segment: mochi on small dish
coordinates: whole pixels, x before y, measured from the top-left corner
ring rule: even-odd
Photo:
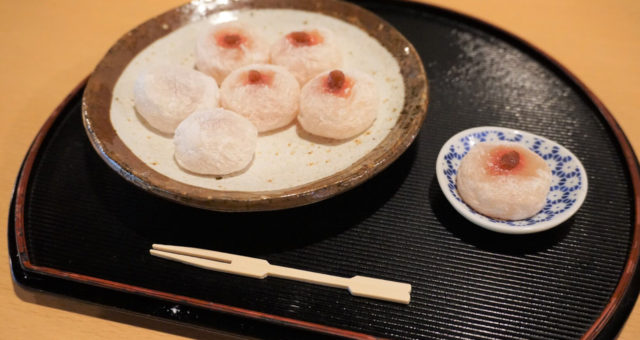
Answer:
[[[507,220],[519,220],[528,218],[536,214],[544,207],[550,188],[552,176],[551,171],[545,161],[535,153],[515,143],[503,142],[498,143],[486,142],[476,144],[463,158],[458,169],[456,184],[458,193],[464,202],[477,212],[493,218]]]

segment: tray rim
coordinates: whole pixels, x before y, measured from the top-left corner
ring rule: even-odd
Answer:
[[[50,129],[66,106],[86,85],[88,76],[74,88],[53,111],[38,132],[24,159],[24,163],[15,185],[16,200],[14,206],[14,223],[15,239],[20,266],[23,270],[54,277],[92,285],[108,289],[114,289],[124,292],[153,297],[179,303],[184,303],[220,312],[234,314],[250,318],[264,320],[332,335],[361,339],[375,339],[375,337],[365,334],[323,325],[230,306],[134,286],[46,267],[33,265],[29,260],[24,229],[24,214],[26,195],[31,172],[39,151]],[[431,4],[417,2],[417,0],[394,0],[395,5],[431,9],[461,18],[503,36],[532,53],[537,54],[582,91],[597,109],[611,130],[617,141],[625,161],[633,189],[634,213],[631,242],[628,255],[619,280],[606,305],[599,316],[581,338],[586,339],[596,339],[603,335],[606,327],[620,308],[624,308],[623,301],[632,287],[632,281],[638,281],[638,262],[640,255],[640,170],[637,158],[624,132],[604,103],[574,74],[566,67],[553,57],[528,41],[491,23],[458,11]],[[632,298],[630,309],[638,297],[636,293]],[[357,2],[379,2],[377,1],[357,0]],[[627,320],[628,311],[623,319]],[[618,333],[619,329],[610,335]]]

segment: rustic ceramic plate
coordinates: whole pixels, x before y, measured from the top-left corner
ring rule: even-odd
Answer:
[[[265,1],[244,0],[231,2],[192,2],[147,21],[122,37],[109,51],[98,65],[90,78],[83,97],[83,122],[91,143],[102,158],[125,179],[147,191],[184,204],[219,211],[252,211],[284,209],[320,201],[355,187],[384,169],[402,154],[414,140],[425,118],[427,106],[427,79],[422,63],[412,44],[394,28],[374,14],[355,5],[336,1],[319,1],[271,0]],[[156,53],[168,46],[189,51],[182,54],[168,53],[173,60],[190,65],[193,47],[188,43],[200,22],[235,20],[243,16],[265,23],[269,21],[260,15],[266,11],[285,9],[301,14],[299,25],[305,25],[310,21],[335,23],[342,34],[360,34],[376,44],[366,43],[349,51],[358,51],[377,44],[397,66],[398,81],[394,86],[393,79],[382,85],[381,97],[382,111],[372,128],[360,136],[348,141],[339,143],[315,139],[294,125],[273,134],[260,136],[266,140],[264,149],[258,148],[254,162],[246,173],[235,177],[216,178],[211,176],[199,176],[178,170],[170,150],[154,161],[152,150],[165,150],[172,145],[170,137],[160,135],[145,127],[135,112],[127,90],[136,72],[163,53]],[[276,178],[265,175],[261,164],[281,164],[282,171],[274,171]],[[397,88],[404,88],[399,100],[388,92]],[[286,149],[293,143],[282,143],[289,137],[299,148]],[[138,130],[126,127],[128,123],[141,125]],[[284,155],[288,157],[289,163],[281,161]],[[282,149],[272,149],[278,142]],[[296,166],[295,162],[301,163],[306,167]],[[333,151],[333,158],[327,156]]]

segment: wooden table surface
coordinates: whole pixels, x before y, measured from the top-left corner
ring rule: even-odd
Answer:
[[[85,1],[63,0],[0,1],[0,76],[0,180],[0,221],[6,221],[12,189],[21,162],[33,138],[47,117],[72,88],[88,75],[107,50],[119,37],[138,24],[184,2],[184,0],[99,0]],[[591,89],[611,111],[625,132],[635,150],[640,150],[640,21],[640,0],[597,1],[593,0],[482,0],[422,0],[482,19],[506,30],[532,43],[562,63]],[[142,338],[149,339],[190,337],[207,338],[227,338],[231,336],[190,329],[179,325],[171,325],[115,311],[109,311],[81,302],[46,294],[34,294],[13,285],[8,265],[6,237],[0,237],[0,334],[1,339],[62,338],[81,339]],[[623,340],[640,339],[640,307],[637,303],[618,338]]]

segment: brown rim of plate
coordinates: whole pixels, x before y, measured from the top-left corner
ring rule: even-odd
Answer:
[[[92,145],[108,165],[129,181],[147,191],[183,204],[218,211],[253,211],[276,210],[305,205],[323,200],[355,187],[381,171],[398,158],[410,145],[417,135],[426,115],[428,91],[426,74],[420,58],[412,44],[391,25],[376,15],[358,6],[333,0],[320,1],[270,0],[241,0],[226,4],[204,3],[204,7],[191,3],[169,11],[142,24],[120,38],[101,60],[90,77],[84,93],[82,104],[83,123]],[[263,9],[267,8],[307,10],[338,18],[360,28],[376,39],[392,54],[399,64],[405,87],[405,103],[397,122],[386,137],[374,149],[347,168],[324,178],[298,186],[279,190],[246,192],[213,190],[179,182],[152,169],[127,148],[114,129],[110,120],[110,108],[114,86],[127,65],[139,52],[158,39],[187,24],[217,12],[242,9]]]

